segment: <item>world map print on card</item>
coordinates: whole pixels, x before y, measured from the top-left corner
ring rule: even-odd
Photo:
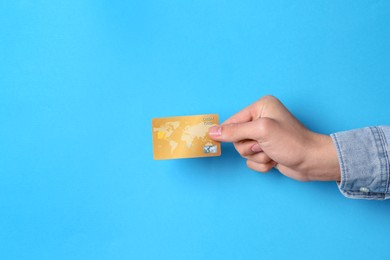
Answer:
[[[158,160],[163,159],[189,158],[198,157],[202,157],[219,156],[221,153],[220,143],[212,140],[208,135],[209,128],[218,124],[218,115],[214,114],[204,114],[206,115],[182,116],[162,118],[156,118],[152,119],[152,125],[153,147],[154,159]]]

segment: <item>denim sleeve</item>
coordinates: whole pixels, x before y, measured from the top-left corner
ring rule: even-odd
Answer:
[[[341,171],[341,181],[337,183],[340,190],[343,195],[349,198],[362,199],[385,199],[390,198],[389,185],[389,154],[390,150],[388,143],[390,140],[390,126],[379,126],[377,127],[370,127],[331,134],[331,136],[336,147]]]

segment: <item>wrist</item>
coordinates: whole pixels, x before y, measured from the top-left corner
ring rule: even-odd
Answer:
[[[341,174],[339,162],[336,149],[330,136],[321,134],[314,134],[314,143],[313,147],[310,152],[312,154],[309,156],[311,163],[310,162],[311,167],[308,168],[308,176],[310,180],[317,181],[341,181]]]

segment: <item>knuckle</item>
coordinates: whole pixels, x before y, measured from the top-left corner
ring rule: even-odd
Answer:
[[[266,95],[262,97],[258,100],[261,102],[268,103],[280,103],[280,100],[274,96],[272,95]]]
[[[248,155],[246,158],[253,161],[257,163],[265,164],[271,161],[271,159],[268,155],[263,152],[258,152],[260,153],[252,154]]]
[[[222,137],[225,139],[230,139],[232,134],[231,135],[232,130],[231,129],[231,125],[229,124],[228,125],[224,125],[220,126],[222,127],[221,131],[222,133]]]
[[[253,166],[253,163],[249,160],[247,160],[246,163],[247,167],[253,170],[255,170]]]
[[[267,164],[256,163],[250,160],[247,160],[247,167],[253,170],[261,172],[267,172],[273,167],[271,167]]]
[[[273,129],[274,127],[274,121],[272,119],[268,118],[260,118],[258,121],[258,129],[260,136],[266,137]]]
[[[242,142],[235,142],[234,145],[235,148],[238,153],[243,157],[250,155],[248,154],[247,153],[247,152]]]
[[[245,158],[249,157],[251,154],[251,152],[246,150],[242,148],[241,148],[239,152],[240,155]]]
[[[234,146],[237,152],[243,157],[247,159],[251,159],[251,157],[259,156],[259,155],[263,153],[264,152],[254,152],[252,149],[253,145],[254,145],[258,142],[253,141],[243,140],[244,141],[239,141],[234,143]]]
[[[259,156],[258,161],[259,159],[259,162],[263,163],[267,163],[271,161],[269,160],[271,160],[269,156],[264,153],[260,153]]]
[[[238,125],[236,124],[227,124],[229,125],[225,125],[222,132],[224,137],[225,138],[229,138],[231,140],[235,141],[239,141],[238,138]]]
[[[270,170],[272,167],[266,164],[261,164],[261,172],[266,172],[270,171]]]

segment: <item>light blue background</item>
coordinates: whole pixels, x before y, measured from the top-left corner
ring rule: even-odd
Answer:
[[[230,144],[223,144],[223,156],[216,158],[158,161],[152,160],[151,121],[153,117],[215,113],[223,120],[267,93],[280,98],[292,112],[312,130],[328,133],[371,125],[390,124],[390,1],[102,1],[38,1],[2,0],[0,4],[0,259],[376,259],[389,257],[390,207],[389,202],[348,200],[340,194],[335,183],[302,183],[287,179],[275,171],[265,175],[249,170]]]

